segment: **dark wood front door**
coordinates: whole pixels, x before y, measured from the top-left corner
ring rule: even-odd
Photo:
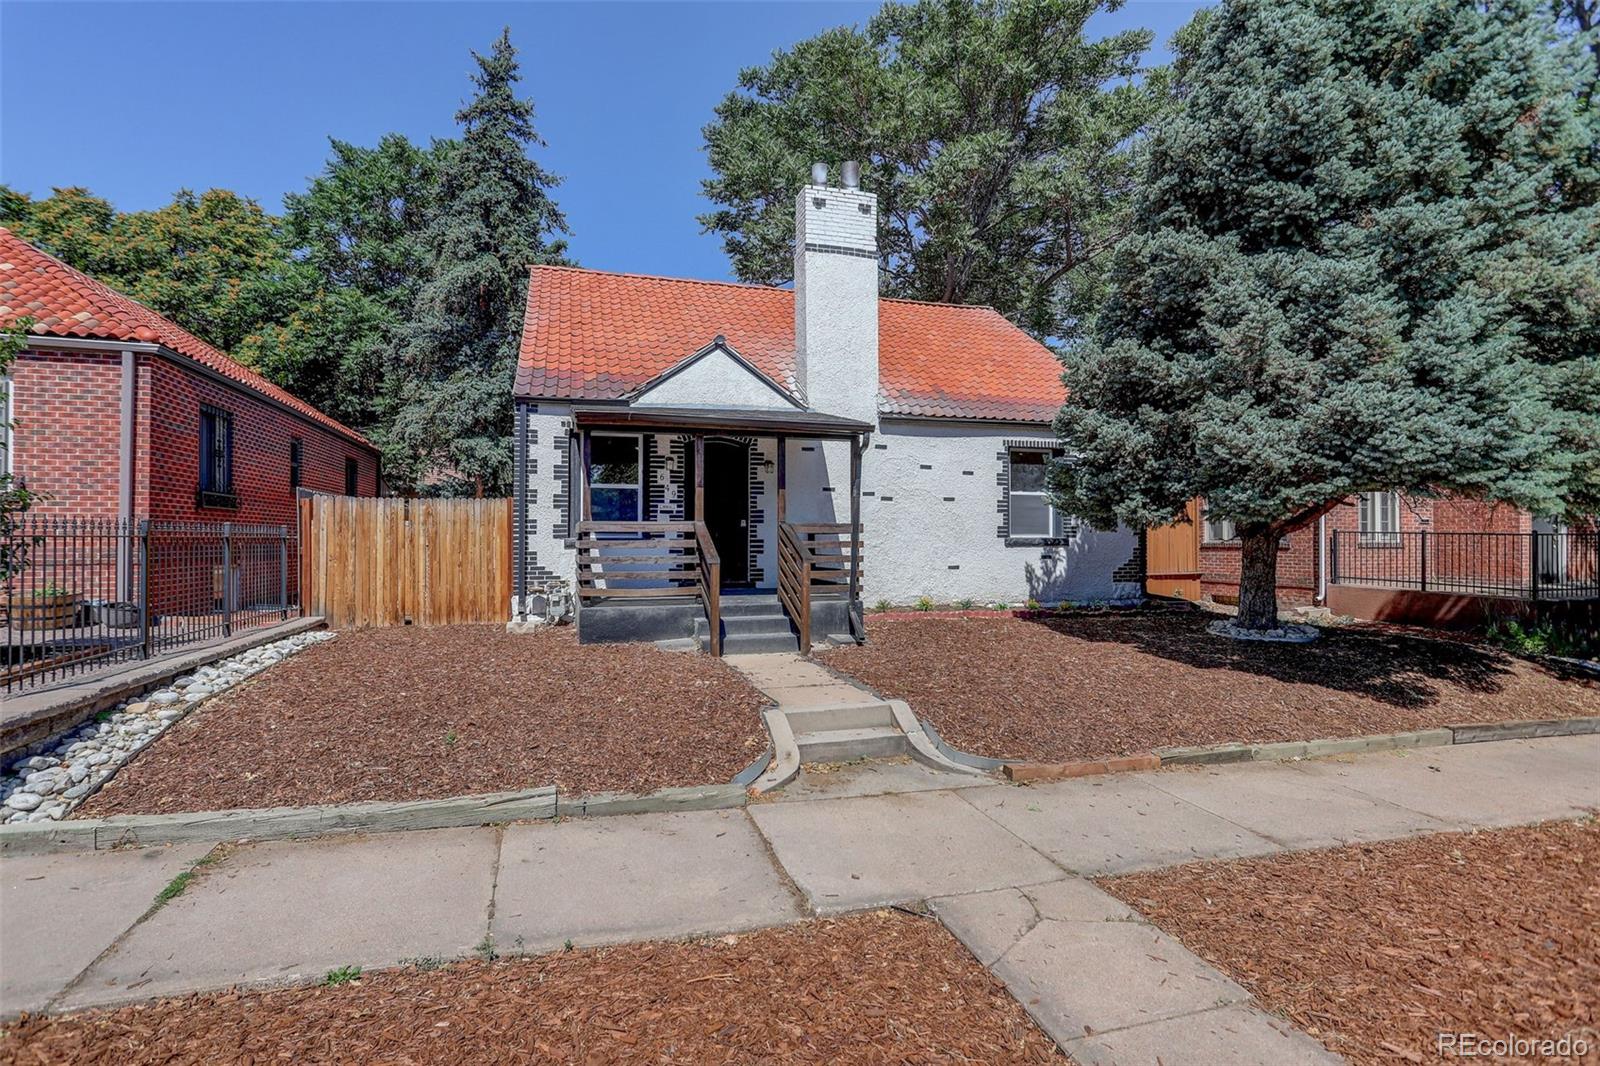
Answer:
[[[705,522],[720,559],[723,586],[749,585],[748,553],[749,537],[749,454],[747,445],[734,441],[707,439],[704,445],[705,464],[704,491]],[[693,486],[692,469],[686,483]],[[692,488],[688,511],[693,511]]]

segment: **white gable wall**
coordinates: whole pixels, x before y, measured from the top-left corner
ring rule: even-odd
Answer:
[[[720,348],[714,348],[635,397],[631,403],[642,406],[728,407],[793,410],[797,407],[749,367]]]

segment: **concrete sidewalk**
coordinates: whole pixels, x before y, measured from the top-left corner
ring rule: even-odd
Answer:
[[[342,965],[374,967],[421,959],[729,932],[887,904],[924,900],[1079,1061],[1215,1061],[1220,1046],[1237,1062],[1326,1061],[1326,1051],[1250,1005],[1247,995],[1080,877],[1429,832],[1537,822],[1600,808],[1600,735],[1425,749],[1293,764],[1248,764],[1083,779],[1030,787],[983,783],[903,763],[875,763],[802,778],[777,799],[741,810],[645,815],[221,847],[176,897],[151,911],[157,891],[208,853],[204,846],[0,859],[0,1014],[90,1006],[223,986],[317,978]]]

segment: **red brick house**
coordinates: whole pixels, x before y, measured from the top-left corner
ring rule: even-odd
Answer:
[[[29,344],[10,369],[8,417],[12,425],[2,458],[13,476],[40,495],[34,513],[142,518],[164,521],[294,525],[297,489],[356,495],[379,494],[379,453],[368,440],[153,311],[68,266],[0,227],[0,325],[31,319]]]

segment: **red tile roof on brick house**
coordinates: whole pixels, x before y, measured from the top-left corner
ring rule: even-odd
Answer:
[[[532,266],[515,389],[516,397],[527,399],[614,400],[623,398],[722,335],[728,344],[775,381],[794,393],[795,337],[793,291],[771,287],[603,272],[566,267]],[[879,307],[879,409],[883,414],[916,417],[1035,422],[1051,421],[1066,397],[1059,364],[1051,352],[990,308],[881,299]]]
[[[5,227],[0,227],[0,325],[26,318],[33,319],[29,332],[34,335],[112,341],[156,343],[365,446],[372,447],[365,437],[278,386],[162,316],[22,240]]]

